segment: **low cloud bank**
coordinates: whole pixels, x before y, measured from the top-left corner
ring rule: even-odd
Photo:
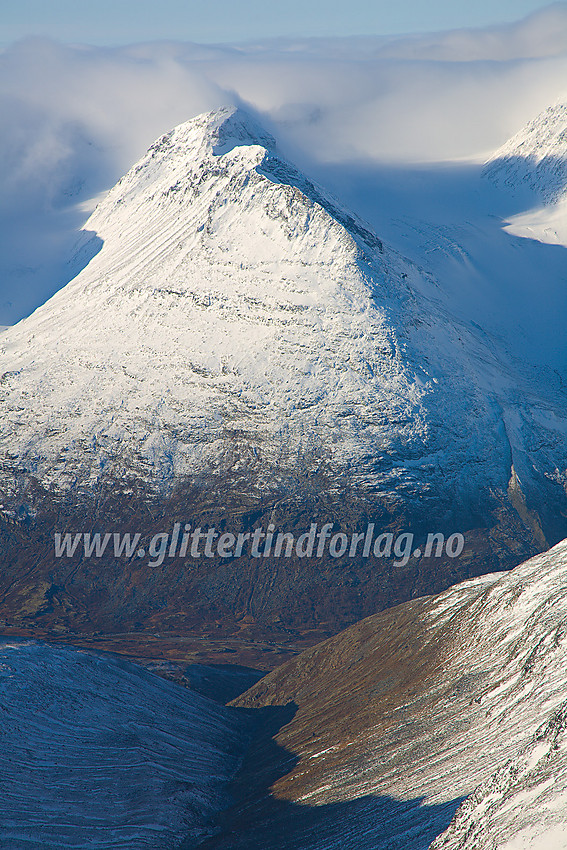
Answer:
[[[19,42],[0,53],[0,224],[6,234],[18,230],[19,238],[0,237],[0,325],[19,319],[34,301],[33,286],[41,290],[41,300],[65,282],[53,279],[63,241],[45,236],[84,222],[84,202],[110,187],[159,134],[203,111],[228,103],[244,103],[256,112],[281,141],[285,151],[303,164],[370,162],[430,162],[486,156],[539,111],[567,94],[567,3],[558,3],[520,22],[499,27],[402,38],[367,38],[284,40],[257,44],[209,46],[170,42],[110,48],[63,45],[39,38]],[[42,254],[30,265],[17,245],[26,244],[37,233]]]

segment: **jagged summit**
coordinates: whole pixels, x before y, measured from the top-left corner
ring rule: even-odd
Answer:
[[[235,147],[260,147],[276,155],[276,140],[262,128],[252,114],[242,107],[226,106],[200,115],[175,127],[170,131],[164,134],[151,145],[146,155],[138,164],[138,169],[153,160],[162,161],[164,157],[171,158],[181,156],[189,160],[197,160],[211,155],[219,157],[231,152]]]
[[[260,126],[250,113],[240,107],[224,107],[204,115],[203,120],[211,136],[212,150],[215,155],[222,155],[230,151],[233,147],[245,145],[259,145],[275,153],[276,149],[276,140]]]
[[[514,189],[527,188],[534,192],[547,203],[554,203],[564,194],[567,187],[567,102],[561,101],[540,113],[497,151],[486,164],[484,174],[497,185],[504,185]]]
[[[178,126],[162,136],[150,147],[145,157],[123,178],[109,194],[108,199],[124,201],[128,194],[128,186],[135,186],[139,192],[140,183],[177,177],[177,181],[164,191],[179,192],[184,180],[193,181],[195,164],[205,168],[216,158],[225,160],[232,153],[235,164],[242,168],[252,168],[275,184],[295,186],[310,200],[318,204],[353,234],[373,249],[383,249],[380,240],[359,220],[351,213],[342,208],[339,202],[309,180],[291,164],[279,155],[276,140],[264,130],[250,113],[241,107],[229,106],[208,112]],[[91,218],[89,224],[96,224],[96,219]]]

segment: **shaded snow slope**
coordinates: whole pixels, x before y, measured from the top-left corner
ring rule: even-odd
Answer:
[[[496,186],[510,190],[514,194],[524,198],[526,209],[509,217],[506,227],[507,232],[513,235],[542,242],[547,244],[567,246],[567,103],[559,102],[544,111],[522,129],[505,145],[496,152],[486,165],[484,173]]]
[[[116,850],[169,849],[188,838],[188,848],[211,832],[210,819],[227,802],[226,785],[237,766],[247,733],[229,709],[157,677],[128,662],[80,651],[33,643],[9,643],[4,639],[0,648],[0,846],[6,850],[85,848]]]

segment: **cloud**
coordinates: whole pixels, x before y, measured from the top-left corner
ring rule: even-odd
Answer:
[[[31,196],[47,205],[60,203],[61,195],[82,194],[97,190],[131,164],[132,159],[172,123],[179,123],[191,115],[221,104],[226,96],[198,70],[175,61],[175,51],[156,44],[151,51],[132,48],[117,50],[99,48],[63,46],[43,39],[30,39],[17,44],[0,55],[0,107],[3,117],[0,135],[0,188],[4,203],[18,201],[11,187],[23,189],[24,203]]]
[[[391,58],[459,62],[488,61],[505,61],[544,58],[563,54],[567,48],[567,3],[558,2],[538,11],[515,23],[476,29],[450,31],[443,33],[396,39],[383,46],[380,55]]]
[[[403,38],[290,39],[240,45],[205,46],[168,42],[111,48],[63,45],[43,39],[23,40],[0,53],[0,225],[20,221],[20,235],[32,220],[36,231],[55,232],[58,226],[69,228],[69,211],[74,210],[73,226],[79,225],[84,214],[77,205],[109,188],[161,133],[201,112],[227,103],[244,102],[257,111],[288,153],[306,167],[323,163],[438,161],[486,156],[542,109],[567,94],[563,82],[567,77],[567,3],[556,4],[519,22],[505,26]],[[15,269],[20,275],[27,262],[11,245],[27,241],[4,238],[0,267],[4,291],[10,290],[11,308],[3,317],[0,291],[0,323],[16,319],[24,309],[13,295]],[[49,240],[42,238],[44,282],[41,298],[49,289],[50,261]],[[21,290],[36,285],[24,275]],[[64,243],[55,239],[54,257]],[[52,290],[66,281],[52,279]]]

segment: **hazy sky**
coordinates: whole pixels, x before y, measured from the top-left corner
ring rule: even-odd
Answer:
[[[222,42],[281,36],[339,36],[361,34],[390,34],[487,25],[516,19],[550,4],[531,0],[478,0],[474,3],[462,0],[360,0],[290,0],[280,3],[267,0],[141,0],[20,0],[3,3],[0,18],[0,43],[7,44],[28,35],[41,35],[67,41],[106,45],[157,39],[188,40],[198,42]]]

